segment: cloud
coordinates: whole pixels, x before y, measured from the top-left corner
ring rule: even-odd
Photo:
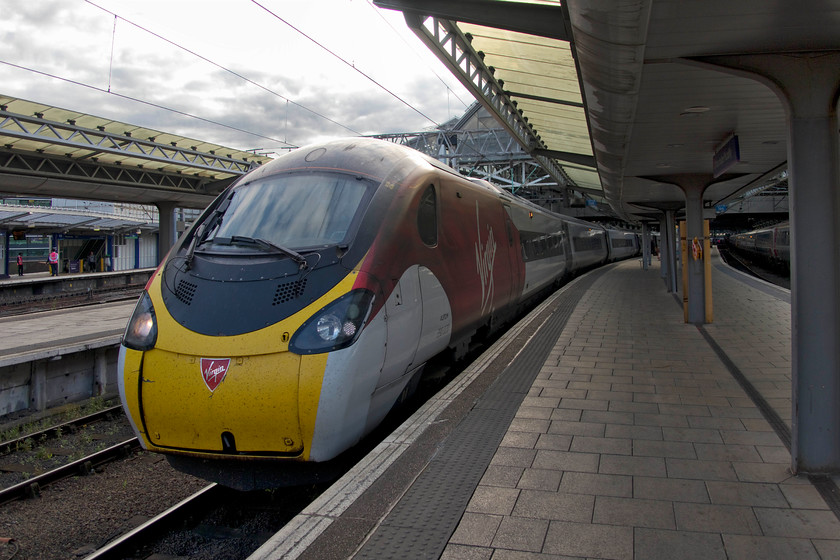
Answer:
[[[379,11],[363,0],[265,0],[264,5],[321,44],[317,44],[250,2],[179,2],[148,0],[93,0],[97,4],[120,15],[115,27],[115,17],[89,3],[40,0],[4,0],[4,18],[0,25],[0,60],[26,69],[0,64],[0,93],[242,149],[280,146],[283,140],[296,145],[347,135],[419,131],[458,115],[466,108],[451,93],[470,103],[470,96],[406,27],[399,12]],[[55,80],[32,70],[61,77]],[[234,75],[225,68],[241,75],[259,86]],[[151,103],[173,110],[154,108]]]

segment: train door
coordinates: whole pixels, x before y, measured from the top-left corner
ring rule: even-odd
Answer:
[[[421,332],[423,318],[422,313],[420,286],[418,268],[415,264],[405,272],[386,301],[385,307],[387,326],[387,336],[385,352],[385,363],[378,387],[382,387],[395,381],[402,377],[413,362]]]
[[[574,268],[571,234],[570,234],[568,222],[563,221],[561,229],[562,233],[562,242],[565,259],[565,272],[567,276],[573,274]]]
[[[506,252],[508,256],[508,268],[510,276],[509,280],[510,290],[508,301],[513,302],[519,298],[523,291],[524,273],[523,269],[524,265],[521,244],[515,234],[516,231],[511,219],[511,209],[509,205],[504,204],[504,216],[506,235],[508,245],[508,249]]]
[[[378,387],[386,386],[399,380],[413,364],[423,326],[423,306],[418,265],[414,264],[403,273],[385,303],[385,309],[387,325],[387,339],[385,353],[385,363]],[[417,207],[416,224],[418,239],[427,249],[435,249],[438,244],[440,217],[439,198],[439,187],[430,182],[420,193]]]

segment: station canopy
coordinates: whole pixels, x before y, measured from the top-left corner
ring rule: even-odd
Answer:
[[[251,164],[258,165],[270,161],[268,157],[207,142],[79,112],[12,97],[0,95],[0,146],[24,152],[34,152],[67,157],[76,160],[95,158],[98,163],[119,165],[125,167],[146,167],[169,173],[181,173],[216,180],[221,180],[242,174]]]
[[[494,69],[493,77],[502,82],[505,93],[516,103],[516,109],[523,113],[545,147],[543,153],[552,157],[577,188],[591,195],[602,194],[601,183],[595,168],[591,142],[575,64],[569,42],[556,39],[461,22],[458,27],[470,37],[472,47],[483,55],[484,64]],[[569,161],[571,154],[582,156],[579,161],[591,160],[591,166]]]
[[[150,215],[144,218],[134,215],[124,215],[99,211],[82,210],[60,207],[25,205],[0,204],[0,228],[16,235],[33,234],[37,235],[69,233],[83,235],[97,235],[146,232],[158,231],[158,224],[155,216]]]

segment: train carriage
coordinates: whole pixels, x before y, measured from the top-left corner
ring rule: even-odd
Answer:
[[[785,270],[790,270],[790,225],[787,221],[775,225],[733,235],[729,240],[731,245],[737,250],[760,260],[769,265]]]
[[[468,180],[444,165],[409,148],[377,140],[356,138],[301,148],[246,175],[220,195],[175,246],[150,281],[126,329],[119,360],[120,393],[128,416],[145,449],[165,453],[176,467],[241,488],[270,486],[289,479],[255,473],[273,469],[305,478],[368,434],[419,379],[426,361],[443,351],[451,351],[455,358],[465,352],[473,338],[497,328],[535,294],[576,271],[609,259],[606,229],[551,213],[485,183]],[[237,470],[237,477],[222,477],[225,469]]]

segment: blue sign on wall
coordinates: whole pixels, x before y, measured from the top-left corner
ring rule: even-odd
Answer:
[[[718,177],[734,165],[740,161],[740,155],[739,144],[737,135],[734,135],[716,151],[713,157],[713,176]]]

